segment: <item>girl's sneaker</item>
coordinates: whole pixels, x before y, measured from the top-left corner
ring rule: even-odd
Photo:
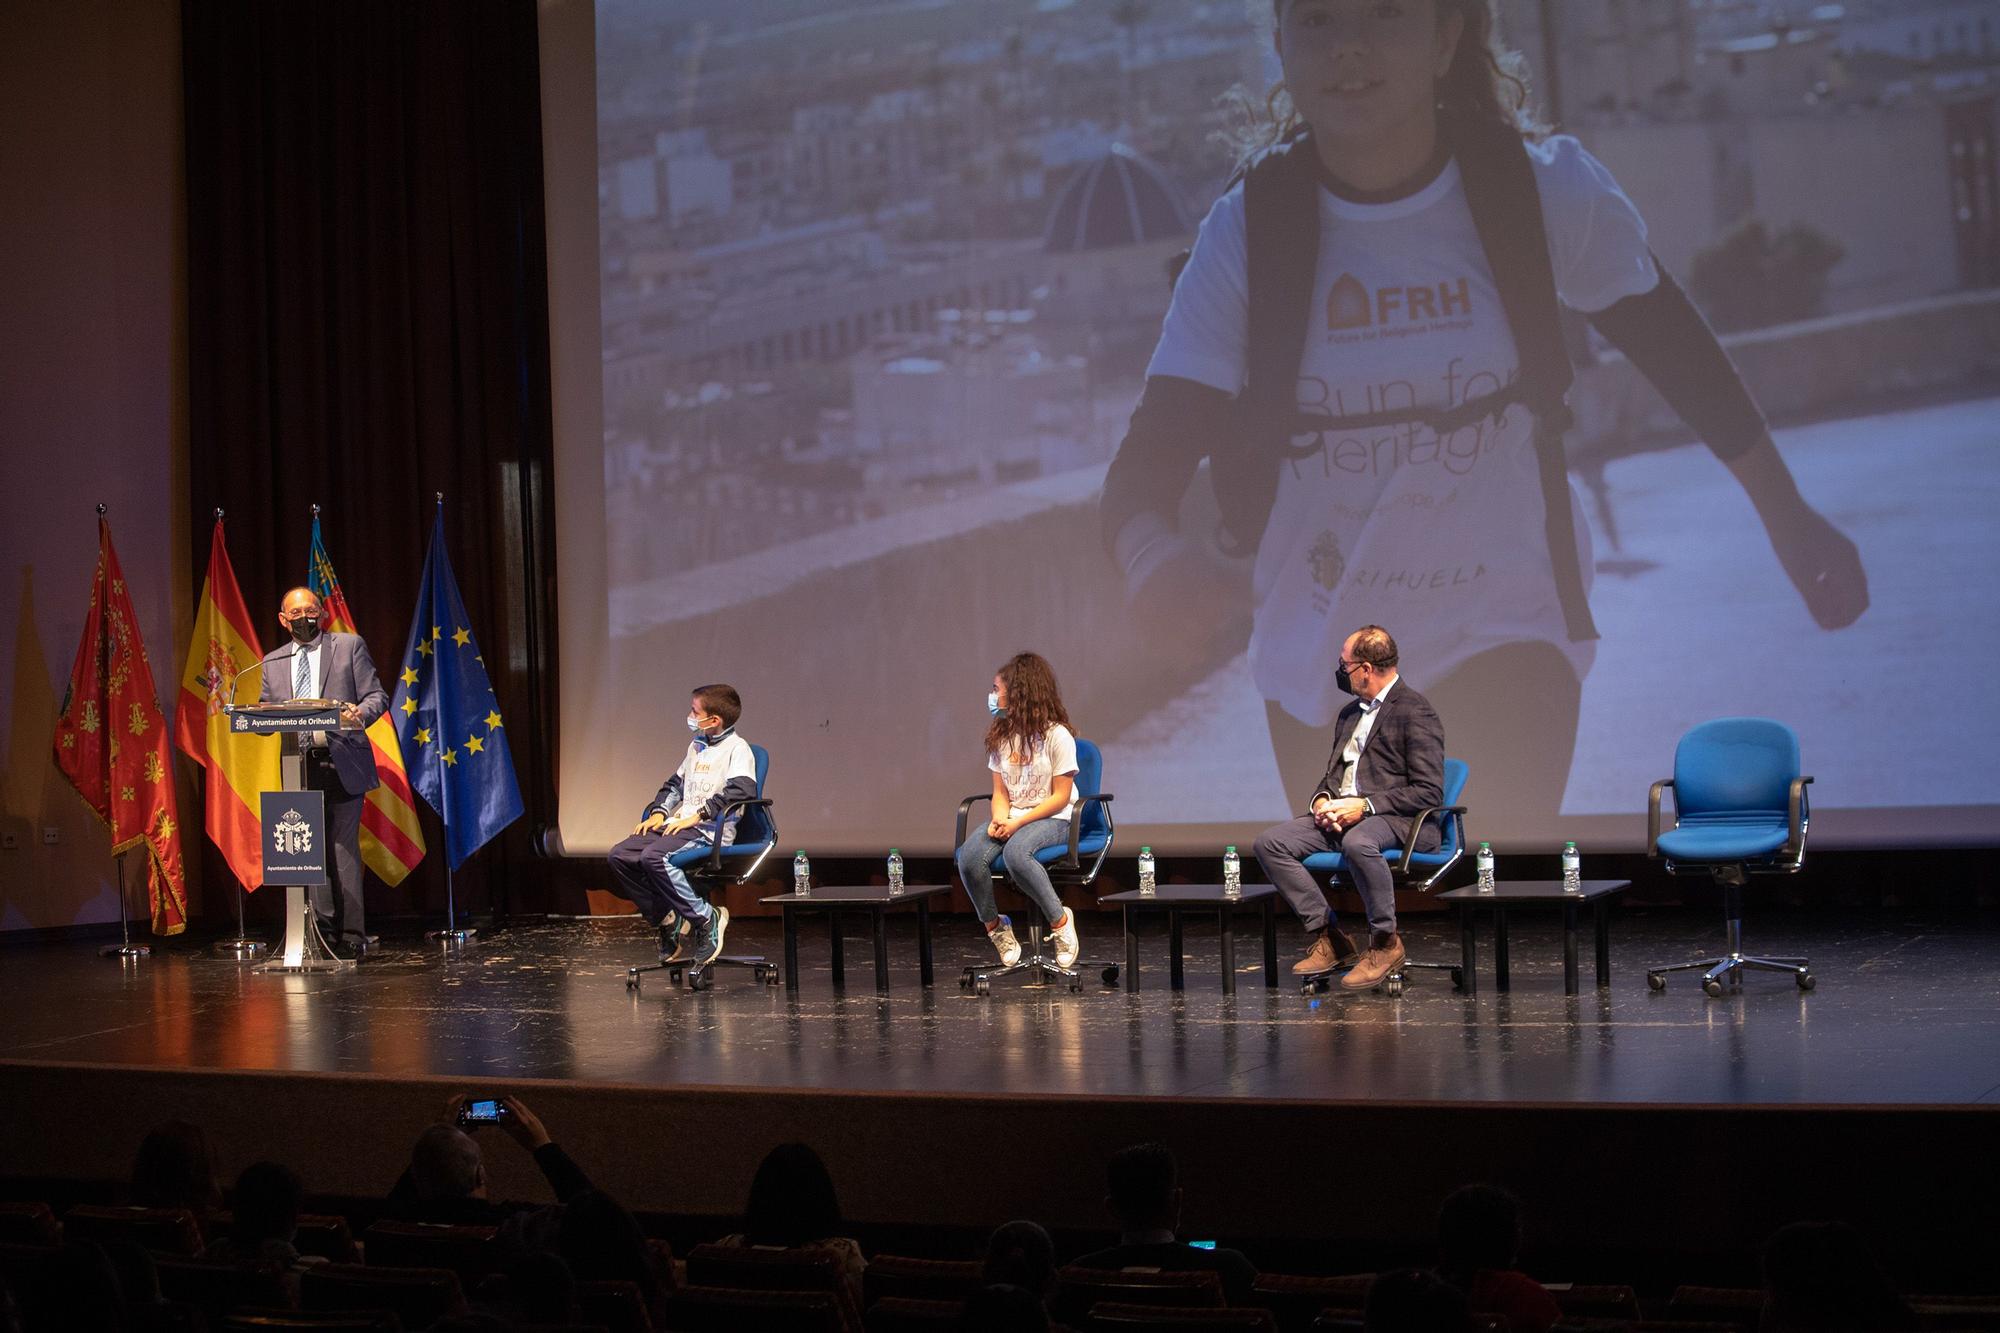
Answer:
[[[1009,916],[1002,915],[997,917],[994,925],[988,928],[989,939],[996,948],[1002,966],[1013,966],[1021,959],[1022,950],[1012,930]]]
[[[1055,960],[1058,966],[1067,969],[1074,965],[1080,953],[1080,944],[1073,911],[1066,911],[1060,925],[1054,926],[1051,933]]]

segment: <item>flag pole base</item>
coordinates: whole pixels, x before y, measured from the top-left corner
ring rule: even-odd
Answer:
[[[215,941],[211,946],[211,951],[214,955],[242,961],[252,961],[268,953],[269,945],[267,941],[245,936],[238,936]]]
[[[316,915],[311,907],[304,886],[287,886],[287,927],[284,953],[254,965],[251,970],[260,974],[309,974],[332,973],[354,968],[355,961],[336,957],[327,946],[318,929]]]
[[[149,945],[127,941],[119,944],[102,946],[99,951],[99,957],[115,957],[126,960],[150,957],[151,949]]]
[[[455,952],[467,946],[477,936],[477,927],[445,929],[427,932],[425,939],[429,942],[436,943],[446,952]]]

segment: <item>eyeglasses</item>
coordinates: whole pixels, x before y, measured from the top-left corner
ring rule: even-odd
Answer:
[[[1373,664],[1361,661],[1350,661],[1342,657],[1338,662],[1338,666],[1352,674],[1359,669],[1372,668]]]

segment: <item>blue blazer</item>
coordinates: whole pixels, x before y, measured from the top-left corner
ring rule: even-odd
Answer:
[[[365,729],[386,711],[390,702],[363,640],[356,635],[324,630],[319,697],[358,705]],[[379,785],[371,744],[363,731],[340,730],[327,733],[331,762],[345,795],[357,797]],[[259,702],[278,702],[292,699],[294,642],[289,641],[263,657]]]

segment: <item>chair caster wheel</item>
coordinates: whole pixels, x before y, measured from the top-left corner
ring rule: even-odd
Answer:
[[[1326,994],[1330,988],[1330,975],[1322,974],[1305,978],[1301,983],[1301,995]]]
[[[1718,979],[1704,979],[1703,988],[1707,995],[1713,998],[1720,998],[1724,992],[1723,983]]]
[[[1813,990],[1816,985],[1816,978],[1809,972],[1802,972],[1796,975],[1796,983],[1799,990],[1805,992]]]
[[[1451,985],[1455,991],[1464,991],[1464,974],[1462,968],[1454,968],[1450,970]]]
[[[990,995],[990,983],[988,979],[982,976],[975,979],[973,984],[975,992],[978,996],[985,997]]]
[[[668,968],[669,979],[671,983],[678,986],[683,981],[684,969],[677,966]]]
[[[969,975],[962,975],[959,979],[958,984],[962,990],[970,990],[973,985],[973,978]]]
[[[1102,968],[1101,977],[1104,986],[1117,986],[1121,972],[1121,967],[1115,964]]]
[[[782,978],[780,969],[776,967],[771,967],[764,970],[763,980],[768,987],[776,988],[781,984]]]
[[[1071,993],[1081,993],[1084,985],[1081,976],[1069,980],[1068,988]]]
[[[1383,989],[1390,998],[1399,998],[1403,995],[1404,987],[1404,980],[1399,977],[1391,977],[1384,980]]]
[[[1649,972],[1646,979],[1649,989],[1656,992],[1663,991],[1666,987],[1666,980],[1662,974]]]
[[[641,988],[641,977],[635,968],[628,972],[625,982],[626,989],[630,992],[639,992]]]

